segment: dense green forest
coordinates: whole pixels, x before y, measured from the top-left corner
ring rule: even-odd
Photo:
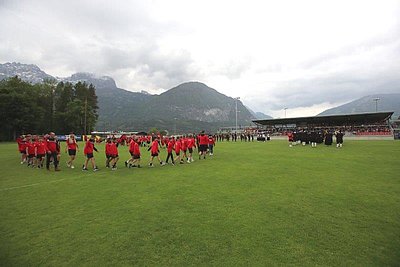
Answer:
[[[90,132],[94,127],[98,118],[97,112],[98,108],[96,90],[93,85],[80,82],[75,84],[60,82],[58,83],[54,80],[47,80],[43,83],[37,84],[31,84],[23,81],[17,77],[14,77],[0,81],[0,140],[10,140],[15,139],[18,135],[30,133],[35,134],[43,134],[53,130],[57,134],[66,134],[72,132],[79,134]]]

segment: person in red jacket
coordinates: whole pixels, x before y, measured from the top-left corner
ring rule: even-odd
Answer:
[[[172,163],[173,166],[174,164],[174,158],[172,152],[174,148],[174,137],[172,137],[166,142],[167,144],[167,157],[165,162],[168,163],[168,162],[171,157]]]
[[[130,140],[128,145],[129,147],[129,152],[131,156],[129,159],[124,162],[125,163],[125,167],[128,167],[129,165],[129,169],[132,165],[133,160],[134,162],[134,157],[133,159],[135,145],[136,143],[134,138],[130,138],[132,139]]]
[[[43,168],[43,162],[46,152],[46,146],[44,142],[43,141],[43,137],[40,136],[38,140],[35,144],[35,152],[37,163],[37,167],[39,168]]]
[[[198,138],[199,142],[199,159],[200,161],[202,155],[204,159],[206,159],[206,155],[208,146],[208,137],[209,136],[205,135],[204,131],[202,131]]]
[[[46,169],[49,170],[50,170],[50,162],[52,161],[54,165],[55,171],[59,171],[60,170],[58,167],[58,151],[59,147],[57,141],[57,139],[54,132],[50,132],[46,139],[45,138],[46,150]]]
[[[132,167],[136,167],[141,168],[140,163],[141,154],[140,150],[140,146],[139,142],[140,138],[136,137],[135,139],[131,141],[129,151],[131,155],[131,159],[125,162],[125,166],[130,168]]]
[[[111,138],[107,138],[105,146],[106,165],[106,168],[109,168],[110,166],[110,162],[111,162],[113,157],[112,156],[112,140]]]
[[[174,147],[176,156],[174,160],[179,163],[182,164],[180,155],[181,149],[181,141],[179,136],[178,136],[175,143]]]
[[[24,164],[26,161],[26,143],[27,141],[25,136],[21,135],[21,136],[17,138],[18,149],[21,155],[21,164]]]
[[[150,160],[149,167],[154,167],[153,162],[153,160],[156,156],[159,161],[161,166],[163,166],[166,164],[164,163],[163,163],[159,155],[159,146],[158,139],[159,138],[155,137],[153,142],[152,142],[150,147],[149,147],[148,151],[151,151],[151,156]]]
[[[111,162],[112,166],[112,170],[116,170],[117,168],[117,163],[119,159],[118,147],[119,143],[117,140],[117,139],[114,138],[112,141],[111,146],[111,154],[110,154],[112,159]]]
[[[93,168],[93,171],[97,171],[98,169],[96,165],[93,153],[94,151],[98,152],[98,151],[94,145],[95,140],[94,139],[92,136],[86,143],[84,149],[84,154],[86,157],[86,159],[82,169],[83,171],[87,171],[88,170],[87,167],[89,161],[91,161],[91,164]]]
[[[186,160],[188,159],[187,154],[187,140],[186,136],[183,136],[181,139],[181,150],[182,152],[181,163],[184,163],[185,158]],[[190,163],[189,161],[188,163]]]
[[[208,139],[208,143],[209,155],[212,156],[213,156],[213,149],[215,145],[215,138],[211,135],[209,135]]]
[[[77,142],[74,134],[72,132],[66,140],[66,145],[65,152],[66,154],[68,150],[68,154],[70,157],[69,161],[67,163],[67,167],[74,168],[73,164],[73,160],[74,162],[76,156],[76,152],[79,151],[78,143]]]
[[[195,138],[191,135],[189,135],[189,137],[187,141],[188,151],[189,152],[188,159],[188,163],[193,162],[194,162],[193,155],[193,148],[197,147],[196,146],[196,143]]]
[[[28,168],[29,166],[34,167],[35,165],[35,145],[33,139],[31,139],[26,143],[26,147],[27,163]]]

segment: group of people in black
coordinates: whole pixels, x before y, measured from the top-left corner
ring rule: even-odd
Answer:
[[[254,141],[254,134],[244,132],[246,133],[230,133],[218,134],[215,136],[217,141],[229,141],[236,142],[240,140],[242,142],[250,142]]]
[[[343,141],[344,133],[341,129],[334,131],[329,129],[329,130],[304,129],[300,129],[287,134],[291,146],[298,144],[304,145],[309,144],[313,147],[315,147],[319,144],[324,144],[328,146],[333,145],[333,136],[337,137],[336,138],[336,147],[340,149],[343,145]]]

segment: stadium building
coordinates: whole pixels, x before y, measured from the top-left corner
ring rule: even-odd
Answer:
[[[259,131],[263,131],[272,136],[285,136],[288,132],[303,129],[314,129],[341,130],[345,132],[346,137],[353,137],[357,139],[392,139],[395,137],[396,131],[392,126],[390,119],[394,112],[375,112],[373,113],[365,113],[336,115],[330,115],[306,117],[284,118],[274,119],[252,120],[259,126]]]

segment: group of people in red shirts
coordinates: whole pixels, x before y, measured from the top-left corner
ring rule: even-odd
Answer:
[[[21,164],[27,163],[28,166],[33,167],[43,168],[44,162],[44,158],[46,158],[46,169],[50,169],[50,163],[53,163],[55,171],[59,171],[58,164],[59,166],[60,152],[60,144],[53,132],[50,132],[49,134],[42,136],[28,135],[17,138],[18,149],[21,154]]]
[[[215,138],[210,135],[206,135],[204,131],[197,136],[191,134],[189,135],[164,137],[156,136],[153,137],[148,149],[151,155],[149,165],[150,167],[154,167],[153,161],[156,158],[162,167],[170,162],[174,166],[176,161],[181,164],[194,162],[193,155],[194,150],[197,146],[199,155],[199,159],[206,158],[207,151],[209,151],[210,155],[213,156],[213,149],[215,145]],[[141,144],[140,137],[134,137],[130,140],[129,147],[129,151],[132,157],[125,162],[125,167],[140,167],[140,160],[141,156],[140,148]],[[167,154],[166,160],[164,162],[160,157],[160,146],[166,148]]]
[[[128,148],[131,157],[124,162],[126,167],[140,167],[141,152],[140,147],[144,144],[149,144],[148,151],[150,151],[150,158],[149,167],[154,167],[153,162],[155,158],[159,161],[160,165],[163,166],[169,163],[173,165],[177,162],[181,164],[194,162],[193,156],[194,150],[197,147],[199,158],[205,159],[207,152],[212,156],[215,144],[215,136],[207,135],[203,131],[198,135],[190,135],[163,137],[156,135],[152,137],[150,143],[141,136],[132,136],[127,138]],[[27,163],[31,167],[43,168],[44,159],[46,156],[46,168],[50,170],[50,164],[53,163],[55,171],[59,171],[60,151],[60,143],[53,132],[44,136],[22,136],[17,139],[18,147],[21,154],[21,164]],[[121,143],[117,138],[107,138],[105,146],[106,168],[117,169],[117,163],[119,159],[118,147]],[[95,140],[93,137],[86,140],[83,152],[85,156],[85,161],[82,168],[83,171],[87,171],[90,162],[94,171],[98,170],[94,156],[94,152],[99,152],[95,146]],[[67,162],[67,167],[74,168],[73,162],[74,162],[79,146],[74,134],[70,134],[66,140],[65,152],[68,152],[69,158]],[[164,162],[160,157],[160,148],[165,148],[167,152],[167,157]]]

